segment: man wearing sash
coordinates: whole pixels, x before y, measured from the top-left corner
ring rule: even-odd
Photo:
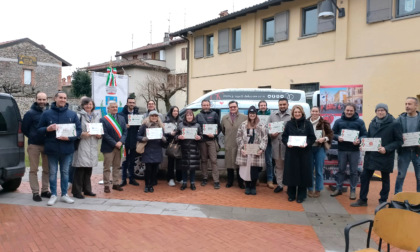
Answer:
[[[100,120],[103,125],[104,133],[101,147],[101,151],[104,156],[104,171],[103,169],[104,191],[106,193],[110,193],[110,183],[111,165],[112,167],[112,184],[113,182],[112,190],[123,191],[123,188],[121,187],[119,182],[120,180],[119,170],[121,162],[121,158],[123,153],[124,144],[126,139],[127,133],[127,129],[124,117],[118,114],[118,104],[114,101],[110,101],[107,108],[108,114]]]

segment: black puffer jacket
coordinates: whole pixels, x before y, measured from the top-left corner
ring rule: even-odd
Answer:
[[[179,142],[181,146],[182,156],[181,164],[182,166],[182,170],[196,169],[200,169],[200,162],[199,143],[201,140],[186,139],[184,140],[178,140],[178,138],[182,133],[182,128],[197,128],[197,134],[202,138],[202,132],[201,127],[194,119],[191,123],[187,123],[185,120],[179,124],[178,127],[177,133],[175,137]]]
[[[175,118],[172,116],[173,108],[174,110],[175,106],[172,107],[171,107],[165,118],[164,124],[165,123],[174,123],[178,128],[179,122],[180,124],[182,120],[181,119],[179,115],[177,118]],[[166,138],[168,143],[172,142],[172,141],[174,138],[175,137],[170,134],[166,134],[166,133],[164,134]]]

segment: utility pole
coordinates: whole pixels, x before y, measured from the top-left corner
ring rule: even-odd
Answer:
[[[150,44],[152,44],[152,21],[150,21]]]

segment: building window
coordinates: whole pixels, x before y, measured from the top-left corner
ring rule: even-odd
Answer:
[[[204,54],[204,40],[203,36],[199,36],[194,38],[194,58],[202,58]]]
[[[214,38],[213,34],[209,35],[207,35],[206,38],[206,55],[209,56],[213,56],[213,52]]]
[[[273,18],[264,19],[263,22],[263,44],[266,44],[274,42],[274,18],[272,17]]]
[[[32,79],[32,71],[30,70],[24,70],[24,84],[27,85],[31,85]]]
[[[241,28],[239,27],[237,28],[233,28],[232,31],[232,51],[240,50],[241,48]]]
[[[148,58],[148,54],[147,53],[143,53],[142,57],[143,59],[147,59]]]
[[[186,47],[181,49],[181,54],[182,60],[186,60],[187,58],[187,48]]]
[[[420,0],[397,0],[396,3],[396,17],[399,17],[411,15],[420,13]]]
[[[133,55],[133,60],[136,59],[137,59],[138,55]]]
[[[312,6],[310,7],[304,8],[302,11],[302,16],[303,20],[302,25],[302,36],[312,35],[317,33],[318,17],[317,18],[318,13],[317,6]]]

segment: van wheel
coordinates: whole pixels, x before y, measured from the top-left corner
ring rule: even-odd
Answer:
[[[135,179],[141,180],[139,179],[144,179],[145,173],[145,164],[141,162],[140,156],[138,157],[136,157],[135,162],[134,171],[134,175]]]
[[[10,192],[14,191],[20,186],[22,178],[17,178],[12,180],[6,181],[3,185],[2,183],[3,191],[8,192]]]

